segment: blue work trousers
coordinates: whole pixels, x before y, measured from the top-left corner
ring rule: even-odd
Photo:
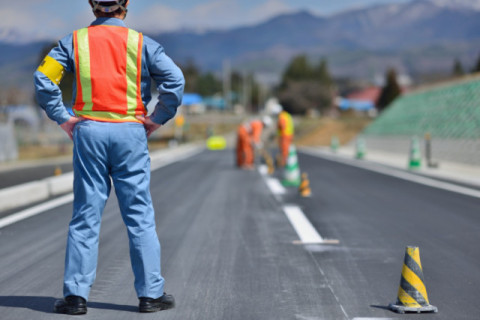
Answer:
[[[121,213],[128,232],[131,264],[135,278],[134,284],[138,297],[158,298],[163,295],[164,285],[160,264],[160,244],[157,236],[153,209],[150,192],[150,161],[145,130],[142,124],[130,122],[124,123],[111,123],[86,120],[77,124],[74,130],[74,153],[73,157],[74,173],[74,194],[73,215],[69,227],[65,264],[64,285],[64,296],[75,295],[88,299],[90,289],[96,277],[99,237],[102,213],[111,190],[111,180],[113,182]]]

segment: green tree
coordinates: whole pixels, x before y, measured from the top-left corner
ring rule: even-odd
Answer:
[[[473,70],[473,72],[480,72],[480,54],[476,62],[476,64]]]
[[[283,77],[283,82],[290,81],[299,81],[307,79],[311,79],[313,74],[313,69],[308,60],[306,55],[301,55],[294,57],[288,66],[285,71]]]
[[[185,78],[185,92],[193,93],[194,92],[198,92],[198,82],[200,74],[199,70],[192,60],[188,60],[186,64],[183,66],[181,66],[181,68]]]
[[[321,59],[321,60],[318,66],[314,68],[313,73],[313,77],[320,83],[324,85],[329,86],[333,84],[333,80],[330,74],[327,61],[326,59]]]
[[[386,81],[385,85],[382,90],[377,104],[377,110],[382,111],[401,94],[401,88],[397,81],[397,75],[396,70],[392,68],[387,71],[386,76]]]
[[[203,96],[210,96],[220,92],[222,92],[222,82],[218,79],[217,79],[213,73],[205,73],[207,74],[203,74],[198,77],[197,86],[195,92],[196,92]]]
[[[334,82],[328,69],[328,62],[324,59],[320,60],[319,65],[311,65],[305,55],[294,57],[284,72],[281,83],[278,90],[278,96],[281,104],[290,112],[299,114],[314,109],[321,111],[331,107],[334,95]]]
[[[460,60],[459,59],[455,59],[453,67],[453,71],[452,72],[454,76],[461,76],[465,74],[465,72],[462,64]]]

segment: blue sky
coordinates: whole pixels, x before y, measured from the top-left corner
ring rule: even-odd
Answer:
[[[159,0],[131,0],[128,16],[126,22],[128,26],[146,32],[162,32],[183,29],[205,30],[210,29],[223,29],[258,23],[279,14],[303,10],[308,10],[319,15],[329,15],[344,10],[382,3],[403,3],[411,0]],[[1,7],[0,14],[0,39],[20,40],[41,39],[57,39],[74,29],[82,27],[89,24],[93,17],[87,0],[0,0]]]

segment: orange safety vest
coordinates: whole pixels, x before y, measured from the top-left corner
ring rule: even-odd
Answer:
[[[123,27],[99,25],[81,29],[73,32],[76,75],[76,83],[77,89],[75,102],[73,109],[76,115],[89,119],[110,122],[140,122],[134,116],[139,115],[146,115],[147,111],[142,100],[141,91],[141,76],[143,35],[133,30]]]
[[[288,112],[284,111],[283,111],[279,114],[278,123],[278,135],[281,136],[287,136],[289,137],[293,136],[294,132],[294,127],[293,120],[291,116]]]

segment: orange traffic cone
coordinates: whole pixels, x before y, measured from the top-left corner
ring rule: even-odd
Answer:
[[[413,312],[419,313],[424,312],[438,312],[437,307],[430,305],[429,302],[426,288],[424,284],[423,270],[420,261],[419,248],[408,246],[406,250],[402,272],[399,291],[398,292],[397,303],[388,305],[390,309],[398,313]]]
[[[311,196],[311,192],[310,185],[307,173],[302,173],[301,178],[301,182],[299,188],[299,194],[303,197],[309,197]]]
[[[54,176],[58,176],[62,174],[62,168],[61,170],[60,166],[57,166],[54,171]]]

